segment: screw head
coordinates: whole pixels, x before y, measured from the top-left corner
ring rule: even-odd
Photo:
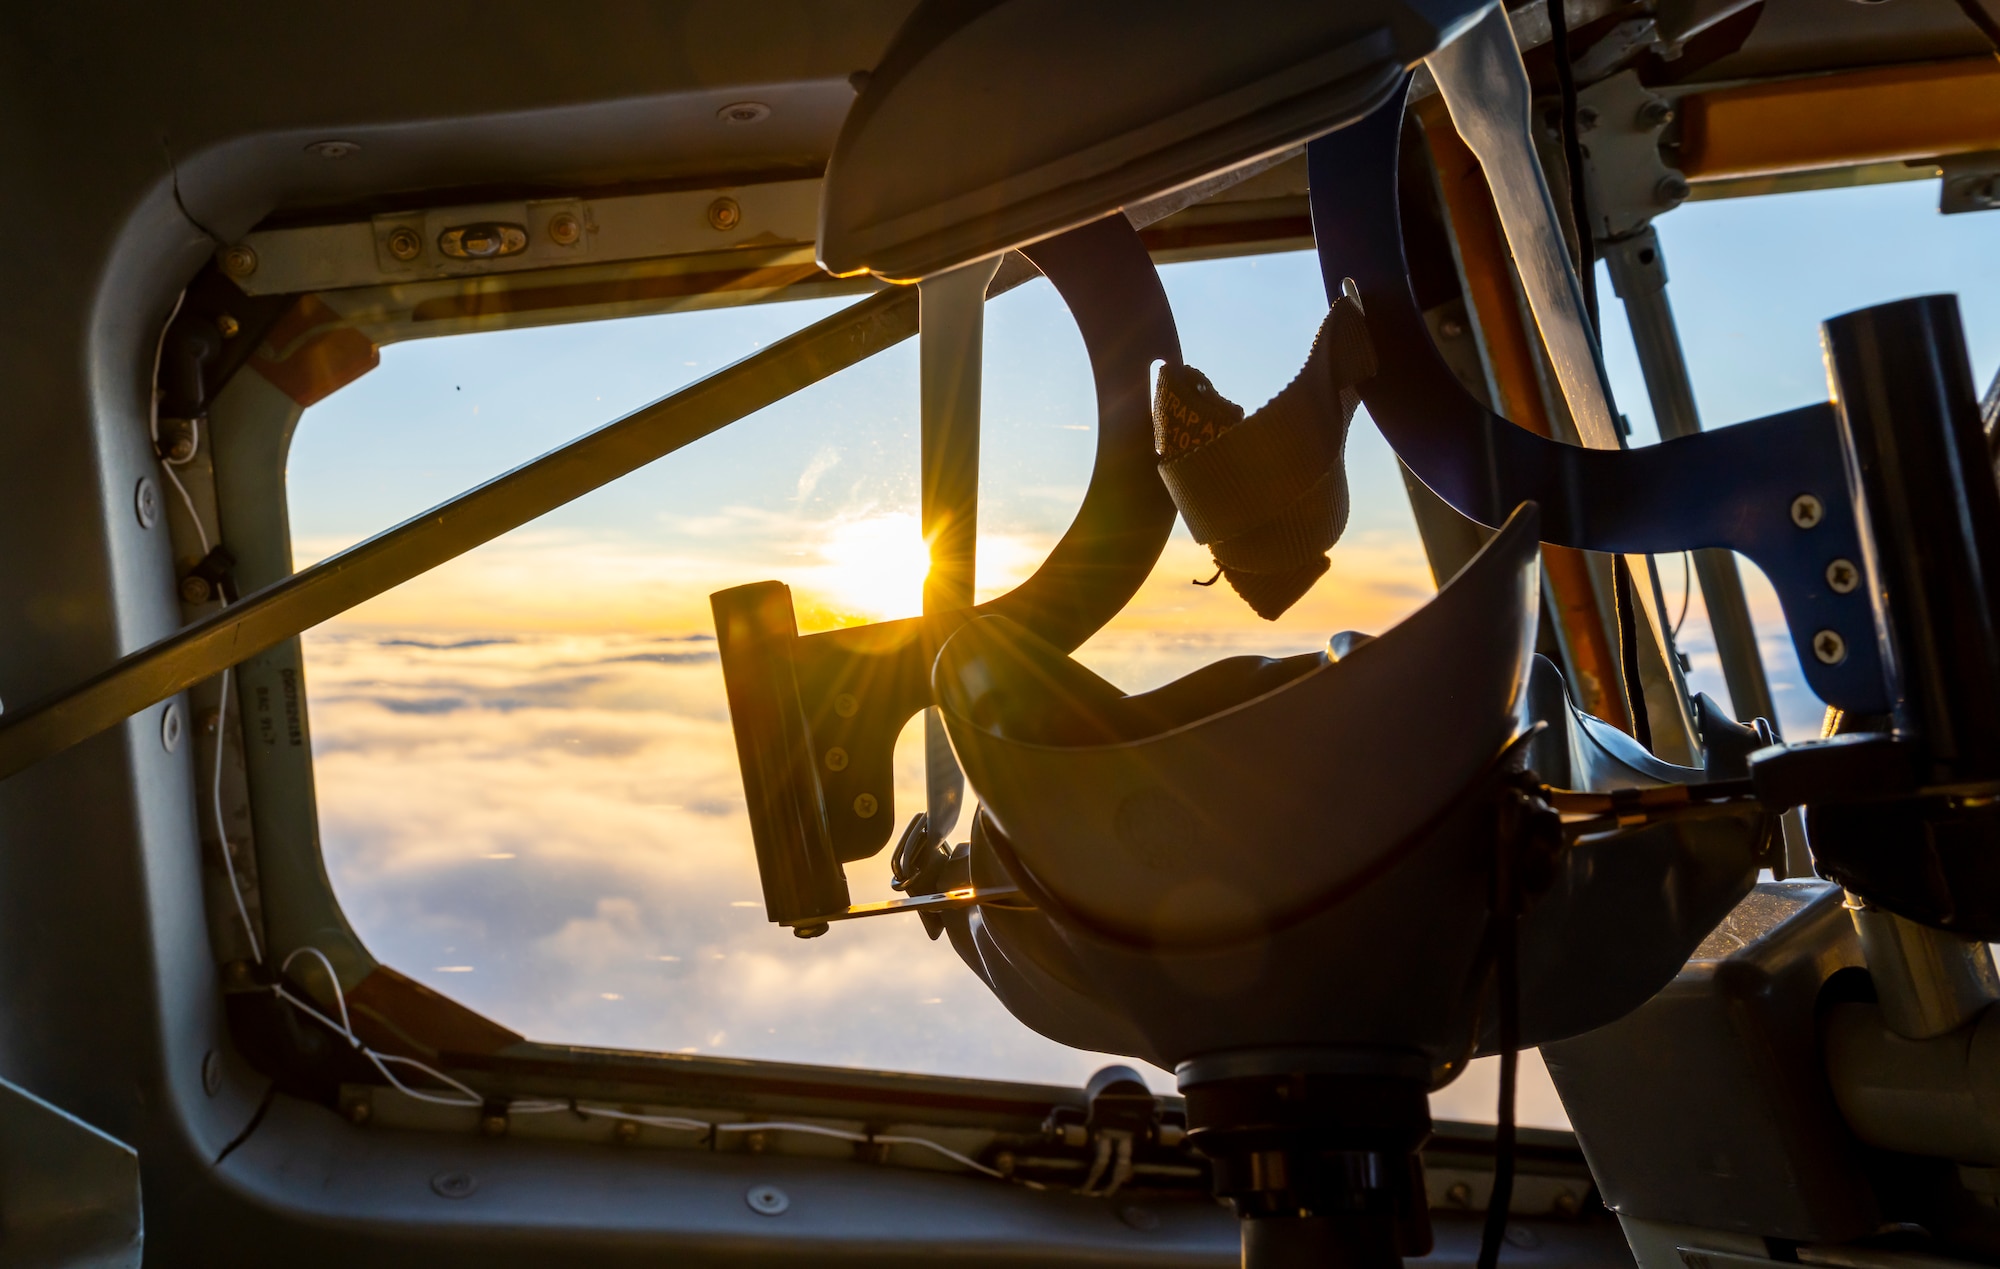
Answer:
[[[501,1137],[507,1134],[509,1125],[507,1116],[499,1114],[482,1116],[481,1125],[482,1132],[489,1137]]]
[[[440,1196],[450,1199],[462,1199],[468,1197],[477,1190],[477,1180],[469,1173],[453,1171],[436,1174],[431,1179],[430,1185],[434,1192]]]
[[[185,733],[185,721],[179,702],[170,702],[163,713],[161,723],[161,742],[166,752],[175,753]]]
[[[831,771],[838,772],[847,768],[849,764],[849,756],[843,748],[836,746],[828,750],[824,757],[825,766]]]
[[[1462,1180],[1452,1184],[1448,1189],[1445,1195],[1446,1202],[1453,1207],[1464,1209],[1471,1206],[1472,1193],[1470,1185]]]
[[[1581,1211],[1581,1201],[1578,1195],[1572,1190],[1565,1188],[1558,1191],[1552,1201],[1552,1210],[1559,1215],[1571,1218]]]
[[[575,215],[565,212],[553,217],[548,223],[547,233],[550,240],[558,246],[571,246],[578,242],[583,228]]]
[[[1809,493],[1796,496],[1790,505],[1790,515],[1793,523],[1800,528],[1813,528],[1824,519],[1824,505],[1818,497]]]
[[[856,796],[853,802],[853,810],[858,817],[865,819],[873,817],[879,808],[877,799],[873,794],[864,792]]]
[[[781,1188],[766,1184],[754,1186],[746,1192],[745,1199],[748,1206],[755,1212],[761,1215],[774,1217],[782,1214],[789,1209],[789,1197]]]
[[[1831,562],[1826,568],[1825,575],[1828,585],[1835,593],[1844,595],[1853,592],[1859,584],[1861,576],[1860,571],[1853,562],[1842,557]]]
[[[1439,332],[1445,339],[1456,339],[1462,337],[1466,330],[1464,323],[1454,318],[1448,318],[1439,323]]]
[[[405,262],[414,260],[421,254],[423,247],[422,236],[413,228],[407,225],[394,227],[388,235],[385,244],[389,253],[394,259]]]
[[[1656,201],[1663,205],[1676,205],[1686,200],[1691,195],[1691,188],[1685,178],[1679,174],[1669,173],[1658,181],[1655,188]]]
[[[358,1100],[350,1103],[346,1110],[347,1116],[351,1122],[357,1125],[365,1125],[372,1117],[372,1106],[368,1101]]]
[[[192,459],[196,451],[196,440],[191,430],[181,430],[174,433],[166,443],[163,456],[169,461],[176,464],[182,464]]]
[[[1839,633],[1830,629],[1820,630],[1813,638],[1812,645],[1815,656],[1821,663],[1831,666],[1843,662],[1847,654],[1845,640]]]
[[[614,1129],[614,1135],[617,1141],[627,1144],[634,1142],[638,1138],[640,1127],[637,1123],[627,1120],[617,1122]]]
[[[721,232],[731,231],[738,227],[742,220],[742,212],[739,203],[731,197],[723,196],[714,200],[707,209],[707,219],[712,228]]]
[[[718,119],[727,124],[742,125],[757,123],[769,117],[771,110],[767,104],[754,101],[739,101],[722,107],[717,113]]]
[[[245,278],[254,273],[258,266],[258,260],[255,250],[245,244],[237,244],[228,248],[222,253],[221,266],[226,275],[235,278]]]
[[[229,314],[224,313],[216,316],[215,325],[220,335],[226,340],[235,337],[241,330],[239,321]]]
[[[836,696],[834,703],[834,708],[837,715],[842,718],[852,718],[857,714],[859,706],[858,700],[854,695],[847,693],[841,693]]]
[[[211,590],[209,583],[206,579],[198,575],[190,574],[182,579],[179,589],[180,597],[185,604],[196,605],[208,602]]]
[[[158,488],[150,477],[142,477],[135,486],[134,505],[136,517],[142,529],[150,530],[157,524],[160,514],[161,506]]]

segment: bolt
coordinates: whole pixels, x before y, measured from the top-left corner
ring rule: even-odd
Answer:
[[[635,1142],[639,1135],[640,1126],[636,1123],[628,1120],[617,1122],[614,1129],[614,1136],[619,1143],[629,1144]]]
[[[707,219],[712,228],[718,231],[725,232],[733,230],[740,225],[742,218],[740,204],[731,197],[723,196],[714,200],[707,209]]]
[[[1844,558],[1835,560],[1827,566],[1825,574],[1829,586],[1835,593],[1844,595],[1853,592],[1860,583],[1860,574],[1858,568],[1850,561]]]
[[[150,530],[158,522],[160,511],[160,500],[157,487],[150,477],[142,477],[136,485],[134,497],[135,514],[142,529]]]
[[[1449,339],[1456,339],[1462,337],[1466,330],[1464,323],[1454,318],[1446,318],[1439,324],[1439,332],[1442,337]]]
[[[1677,205],[1690,197],[1691,189],[1684,177],[1676,173],[1670,173],[1660,178],[1655,187],[1655,197],[1660,204],[1670,206]]]
[[[1790,506],[1791,519],[1797,527],[1810,529],[1820,523],[1824,515],[1824,507],[1821,501],[1814,495],[1807,493],[1796,496]]]
[[[852,718],[857,714],[859,706],[857,698],[853,695],[848,693],[842,693],[836,696],[834,703],[834,708],[837,715],[843,718]]]
[[[1814,637],[1812,645],[1815,656],[1822,663],[1830,666],[1840,664],[1846,658],[1846,646],[1843,636],[1830,629],[1820,630]]]
[[[347,1108],[347,1116],[351,1122],[357,1125],[365,1125],[371,1119],[372,1111],[370,1103],[362,1100],[358,1100],[351,1103]]]
[[[1579,131],[1588,131],[1594,129],[1599,121],[1599,113],[1595,108],[1587,105],[1578,108],[1576,118]]]
[[[193,431],[183,424],[174,428],[161,442],[161,455],[166,461],[176,464],[183,464],[192,459],[196,451],[197,445]]]
[[[582,231],[580,222],[573,214],[565,212],[552,217],[547,227],[547,233],[550,240],[560,246],[571,246],[578,242]]]
[[[754,101],[740,101],[722,107],[717,113],[717,118],[726,123],[740,125],[760,122],[771,114],[769,105]]]
[[[215,324],[218,331],[225,340],[235,337],[240,331],[240,324],[236,318],[224,312],[216,317]]]
[[[408,262],[416,259],[422,252],[423,244],[421,235],[414,229],[406,225],[393,228],[386,239],[386,247],[392,257],[399,261]]]
[[[856,796],[853,802],[853,810],[858,817],[865,819],[872,818],[878,810],[878,803],[876,798],[873,794],[864,792]]]
[[[824,758],[825,764],[830,771],[838,772],[846,769],[849,764],[849,757],[845,749],[837,746],[827,750]]]
[[[484,1135],[497,1138],[507,1135],[509,1124],[507,1116],[503,1114],[490,1114],[482,1117],[481,1124],[481,1129]]]
[[[1462,1180],[1452,1184],[1448,1189],[1445,1195],[1446,1203],[1452,1206],[1463,1209],[1471,1207],[1472,1192],[1470,1185]]]
[[[234,278],[246,278],[255,272],[258,266],[258,258],[254,249],[245,244],[236,244],[226,249],[222,254],[221,265],[224,272]]]
[[[830,926],[825,922],[808,922],[791,927],[795,937],[802,939],[817,938],[829,932]]]
[[[199,605],[209,601],[211,588],[208,581],[199,575],[191,574],[182,579],[179,589],[181,600],[188,605]]]
[[[1673,122],[1676,116],[1673,106],[1663,98],[1651,98],[1640,106],[1637,115],[1640,126],[1647,128],[1661,128]]]

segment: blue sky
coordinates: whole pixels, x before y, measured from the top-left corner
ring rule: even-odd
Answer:
[[[861,922],[807,945],[763,924],[716,667],[703,647],[710,590],[769,577],[794,583],[807,628],[912,612],[923,558],[916,532],[916,350],[914,341],[803,392],[308,635],[308,680],[328,869],[357,928],[378,957],[540,1039],[1065,1081],[1080,1080],[1103,1059],[1059,1049],[1010,1020],[943,945],[893,921]],[[443,339],[385,348],[380,369],[308,412],[288,465],[293,532],[301,563],[357,541],[835,310],[830,300]],[[1683,206],[1658,225],[1702,414],[1710,428],[1825,398],[1818,321],[1855,307],[1938,290],[1959,293],[1980,388],[2000,361],[2000,215],[1937,216],[1935,181]],[[1211,569],[1182,529],[1135,603],[1080,655],[1127,689],[1146,688],[1233,651],[1306,651],[1344,627],[1378,632],[1423,602],[1431,588],[1393,457],[1364,420],[1349,445],[1354,517],[1325,580],[1281,623],[1258,623],[1226,589],[1189,586]],[[1090,377],[1079,337],[1050,287],[1037,281],[990,305],[982,451],[982,586],[989,594],[1025,574],[1067,523],[1087,481],[1095,437]],[[1164,269],[1188,359],[1244,406],[1257,407],[1295,374],[1325,307],[1309,255],[1297,253]],[[1810,729],[1818,714],[1753,568],[1752,589],[1787,730]],[[1655,434],[1619,305],[1603,275],[1606,363],[1640,442]],[[1724,697],[1697,600],[1685,634],[1698,686]],[[1479,1072],[1442,1094],[1439,1114],[1479,1115],[1491,1093]],[[877,860],[851,868],[858,899],[884,890]],[[1561,1122],[1545,1084],[1532,1085],[1528,1119]],[[912,751],[899,764],[899,801],[919,787]],[[1670,607],[1679,595],[1679,563],[1662,565]]]

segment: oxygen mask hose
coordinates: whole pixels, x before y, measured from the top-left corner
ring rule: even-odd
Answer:
[[[1350,508],[1343,447],[1360,397],[1355,385],[1373,376],[1376,365],[1358,302],[1345,295],[1333,305],[1318,332],[1303,369],[1285,389],[1251,416],[1221,395],[1202,372],[1188,365],[1166,364],[1159,373],[1154,402],[1154,434],[1160,474],[1196,541],[1208,546],[1223,577],[1260,617],[1273,621],[1300,599],[1330,567],[1326,554],[1345,529]]]

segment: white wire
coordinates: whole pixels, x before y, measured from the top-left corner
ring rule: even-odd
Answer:
[[[222,804],[222,781],[225,756],[229,693],[231,670],[225,669],[221,674],[217,721],[217,737],[211,793],[219,843],[233,899],[251,949],[253,962],[263,964],[264,956],[253,924],[248,916],[245,898],[234,863]],[[327,969],[338,990],[338,981],[329,963]],[[300,949],[313,951],[324,962],[325,958],[315,949]],[[345,1009],[343,1000],[343,1021]]]

